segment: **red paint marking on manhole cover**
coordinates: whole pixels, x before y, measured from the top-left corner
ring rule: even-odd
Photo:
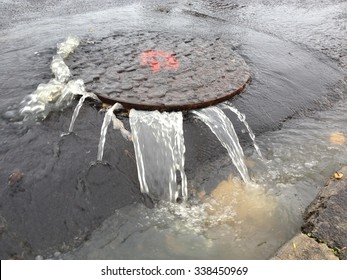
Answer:
[[[233,52],[232,47],[221,40],[214,39],[183,37],[178,34],[138,31],[119,33],[99,39],[95,44],[84,43],[78,50],[68,58],[67,63],[74,77],[82,77],[89,80],[85,86],[88,91],[93,92],[105,103],[109,104],[120,103],[127,109],[148,110],[161,110],[172,111],[196,109],[214,105],[229,99],[242,91],[250,79],[250,70],[245,61],[237,53]],[[149,42],[154,46],[149,49]],[[133,60],[136,53],[136,61]],[[99,71],[91,71],[95,68]]]
[[[177,70],[179,67],[179,63],[175,55],[162,51],[151,50],[142,52],[141,57],[141,65],[147,65],[151,67],[152,72],[159,72],[162,68],[167,69],[172,69]]]

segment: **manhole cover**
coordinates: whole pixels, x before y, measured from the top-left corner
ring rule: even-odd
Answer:
[[[217,38],[209,41],[202,38],[181,36],[176,34],[153,32],[138,32],[118,33],[94,42],[84,43],[69,58],[67,63],[71,70],[74,78],[82,78],[86,85],[87,90],[96,93],[103,102],[111,104],[119,102],[126,108],[133,108],[143,110],[183,110],[209,106],[224,101],[241,92],[250,78],[249,68],[241,57],[231,50],[231,46],[227,45]]]

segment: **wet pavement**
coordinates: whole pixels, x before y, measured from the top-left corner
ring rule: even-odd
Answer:
[[[244,58],[251,70],[252,82],[241,95],[233,99],[233,105],[246,114],[248,123],[264,143],[267,133],[284,127],[287,120],[311,115],[316,111],[329,109],[344,99],[346,92],[346,2],[341,0],[303,1],[278,1],[274,4],[261,1],[156,1],[66,1],[62,4],[55,1],[14,1],[0,0],[0,9],[2,13],[0,20],[0,37],[2,66],[0,70],[1,117],[0,152],[0,255],[1,259],[16,258],[34,258],[38,255],[50,256],[57,251],[69,251],[88,240],[92,232],[118,209],[137,203],[153,207],[151,200],[140,193],[133,147],[118,134],[110,134],[106,146],[104,159],[107,164],[95,164],[97,147],[103,115],[95,103],[83,107],[75,127],[76,134],[61,137],[62,132],[67,132],[72,112],[72,107],[51,114],[44,121],[37,123],[23,123],[18,113],[19,104],[24,98],[35,90],[38,84],[48,82],[52,75],[49,66],[56,49],[56,44],[62,41],[70,34],[75,34],[85,41],[104,37],[120,31],[148,30],[209,38],[219,37],[232,45],[232,49]],[[191,178],[204,178],[199,175],[206,166],[220,159],[226,153],[212,134],[187,114],[185,122],[186,162],[187,175]],[[241,133],[241,141],[244,146],[251,145],[248,137]],[[305,199],[306,207],[316,194],[316,189]],[[275,243],[263,258],[271,256],[271,252],[281,244]],[[206,170],[221,169],[219,165]],[[257,256],[244,255],[249,259]],[[239,123],[236,128],[241,131]]]

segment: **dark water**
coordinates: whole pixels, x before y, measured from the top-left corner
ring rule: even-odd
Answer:
[[[269,258],[277,248],[299,229],[303,210],[314,197],[318,189],[334,170],[345,163],[345,144],[333,139],[345,136],[344,101],[346,86],[343,81],[343,56],[339,63],[321,53],[334,57],[335,52],[343,55],[343,21],[343,3],[332,1],[328,8],[310,12],[310,16],[291,23],[289,15],[277,31],[270,24],[283,9],[282,4],[272,13],[262,4],[219,11],[220,3],[202,6],[197,2],[181,1],[171,4],[143,3],[128,5],[118,2],[120,6],[91,11],[92,3],[88,2],[79,9],[73,4],[63,13],[64,6],[57,6],[48,1],[45,9],[39,11],[34,1],[28,1],[30,8],[25,13],[26,5],[18,7],[8,1],[0,1],[6,12],[2,22],[0,55],[2,63],[0,70],[1,117],[0,152],[0,246],[1,258],[33,258],[37,255],[50,256],[56,251],[71,252],[74,247],[82,244],[82,248],[63,257],[88,258],[200,258]],[[151,200],[140,194],[132,144],[124,140],[119,133],[109,133],[104,154],[105,164],[94,164],[103,116],[94,103],[83,107],[75,125],[75,133],[61,138],[60,134],[68,130],[73,107],[51,113],[46,120],[36,123],[23,123],[18,113],[19,103],[40,84],[48,82],[52,75],[49,67],[57,43],[62,41],[71,33],[84,40],[97,38],[119,31],[140,29],[188,34],[205,38],[220,36],[234,45],[233,49],[245,59],[252,71],[252,81],[243,94],[233,100],[233,104],[245,114],[250,125],[256,134],[259,145],[266,158],[265,164],[254,158],[251,142],[241,126],[231,114],[249,162],[251,177],[261,186],[259,192],[248,191],[236,184],[237,194],[246,203],[234,205],[235,197],[231,197],[226,212],[217,213],[217,217],[231,216],[214,231],[203,225],[201,217],[207,214],[203,210],[203,202],[192,202],[189,210],[182,206],[160,205],[154,209]],[[209,194],[231,174],[236,175],[222,147],[206,126],[186,113],[184,125],[186,149],[186,172],[190,189]],[[328,52],[311,48],[318,35],[309,30],[322,27],[319,45],[324,45],[328,28],[336,23],[334,46],[327,46]],[[8,178],[16,169],[20,169],[18,181],[8,184]],[[289,14],[308,12],[308,7],[297,8],[295,2]],[[15,24],[8,24],[11,13],[17,9],[19,13]],[[216,190],[228,189],[236,183],[229,181]],[[248,216],[247,204],[255,207]],[[200,11],[195,14],[184,10]],[[316,109],[327,111],[315,113]],[[324,22],[325,15],[330,19]]]

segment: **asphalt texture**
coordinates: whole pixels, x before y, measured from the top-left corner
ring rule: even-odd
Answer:
[[[17,114],[20,102],[40,84],[52,78],[49,63],[56,50],[55,46],[70,34],[75,34],[85,40],[94,40],[120,31],[147,30],[162,31],[193,36],[210,37],[218,36],[230,42],[234,51],[241,55],[251,69],[252,82],[241,95],[232,100],[240,111],[247,113],[247,120],[257,135],[281,128],[282,123],[288,119],[327,108],[340,100],[346,93],[346,68],[347,60],[346,41],[347,3],[341,0],[301,1],[228,1],[93,1],[23,1],[0,0],[0,57],[3,63],[0,73],[1,116],[0,155],[0,259],[32,259],[39,255],[48,256],[56,251],[68,251],[88,240],[88,235],[118,208],[136,203],[144,203],[150,208],[154,203],[140,193],[132,145],[117,135],[109,135],[110,143],[117,142],[117,147],[106,145],[105,154],[105,164],[95,163],[97,143],[103,116],[94,105],[82,108],[80,117],[84,121],[76,124],[77,133],[60,138],[61,133],[67,130],[72,112],[72,107],[60,112],[52,112],[44,122],[37,124],[23,124]],[[185,121],[185,129],[187,152],[187,175],[194,175],[199,166],[214,160],[224,152],[217,141],[188,116]],[[249,139],[240,139],[245,143],[249,143]]]

